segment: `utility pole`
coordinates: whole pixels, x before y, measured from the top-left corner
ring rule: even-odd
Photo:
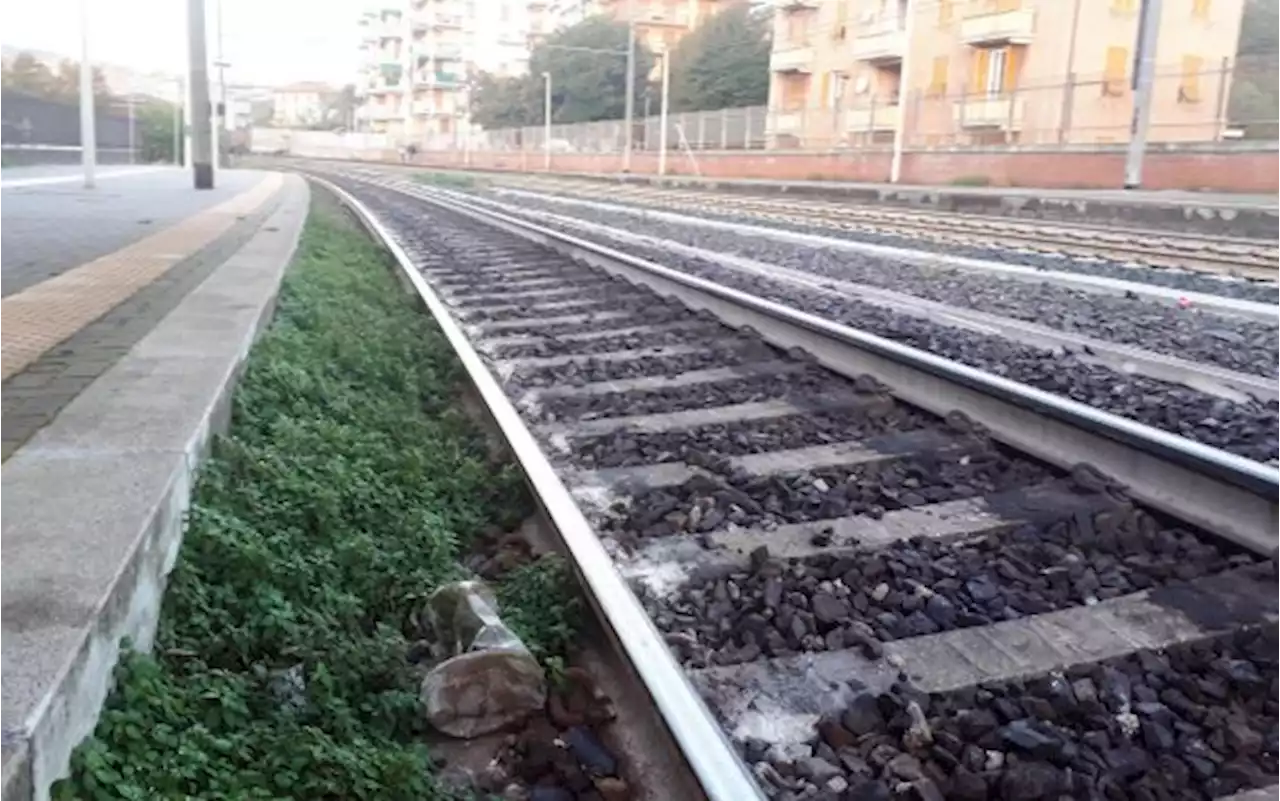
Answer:
[[[627,0],[626,9],[628,21],[628,37],[626,71],[626,84],[624,106],[624,138],[623,171],[630,172],[633,143],[634,113],[634,90],[636,78],[636,32],[634,10],[635,0]]]
[[[189,67],[191,135],[191,158],[194,186],[198,190],[213,189],[214,180],[211,150],[211,114],[205,22],[205,0],[188,0]]]
[[[213,105],[212,146],[213,163],[215,171],[222,167],[221,144],[225,134],[226,96],[225,69],[227,65],[224,59],[223,39],[223,7],[222,0],[215,0],[217,35],[217,54],[215,64],[218,70],[219,90],[217,103]]]
[[[80,0],[81,34],[81,59],[79,77],[82,164],[84,172],[84,186],[88,189],[94,188],[96,160],[95,100],[93,90],[93,69],[89,57],[89,0]]]
[[[1141,186],[1142,168],[1150,119],[1161,5],[1161,0],[1143,0],[1141,5],[1138,38],[1135,50],[1135,63],[1133,83],[1134,102],[1129,141],[1125,164],[1124,189],[1136,189]]]
[[[668,110],[670,67],[670,58],[671,52],[669,48],[662,52],[660,117],[659,154],[658,174],[663,177],[666,173],[668,141]]]
[[[184,164],[182,154],[184,110],[185,105],[184,96],[185,86],[180,76],[176,81],[176,91],[172,122],[173,128],[173,157],[174,167]]]
[[[544,171],[551,172],[551,125],[552,103],[552,80],[550,72],[543,71],[542,75],[544,79]]]
[[[129,154],[129,164],[133,166],[136,162],[136,139],[135,130],[136,126],[135,101],[133,92],[131,87],[127,101],[128,144]]]
[[[901,65],[897,121],[894,131],[893,147],[889,179],[891,183],[899,183],[908,121],[907,112],[910,106],[908,99],[911,92],[910,71],[912,47],[913,23],[917,10],[909,1],[905,8],[906,19],[904,23],[904,50]]]

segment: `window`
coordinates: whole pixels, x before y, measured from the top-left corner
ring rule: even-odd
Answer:
[[[1192,103],[1197,103],[1201,100],[1200,81],[1200,75],[1203,65],[1203,57],[1188,54],[1182,58],[1182,73],[1178,96],[1179,102]]]
[[[844,39],[846,35],[847,16],[848,8],[848,0],[837,0],[835,8],[835,19],[832,31],[832,38],[840,40]]]
[[[944,26],[948,25],[952,22],[953,13],[952,0],[938,0],[938,26]]]
[[[1192,17],[1201,20],[1207,20],[1209,17],[1211,0],[1192,0]]]
[[[1124,94],[1127,74],[1129,57],[1128,50],[1123,47],[1109,47],[1106,52],[1103,83],[1103,95],[1116,96]]]
[[[1111,9],[1113,13],[1124,14],[1133,14],[1136,10],[1137,4],[1137,0],[1111,0]]]
[[[947,88],[948,67],[949,65],[947,56],[934,57],[932,63],[931,76],[927,91],[930,96],[940,96],[946,94]]]

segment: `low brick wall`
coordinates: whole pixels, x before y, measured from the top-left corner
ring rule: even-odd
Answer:
[[[907,184],[944,185],[982,181],[991,186],[1051,188],[1114,189],[1123,185],[1125,155],[1121,148],[1061,149],[996,149],[977,151],[907,151],[903,157],[901,182]],[[1152,149],[1144,161],[1143,188],[1153,190],[1200,190],[1262,194],[1280,192],[1280,154],[1273,142],[1256,146],[1190,146]],[[695,153],[697,170],[703,177],[789,180],[888,181],[891,157],[887,149],[856,152],[820,153],[773,151],[706,151]],[[539,172],[545,168],[542,152],[472,152],[464,165],[476,169]],[[552,154],[551,171],[566,173],[617,173],[623,171],[621,154],[556,154]],[[464,167],[462,152],[420,152],[413,161],[423,166]],[[668,155],[667,172],[673,175],[695,175],[693,163],[683,152]],[[631,173],[657,174],[656,154],[634,153],[631,163]]]

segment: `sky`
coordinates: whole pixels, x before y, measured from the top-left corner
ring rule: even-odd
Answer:
[[[211,59],[216,55],[218,4],[222,5],[224,55],[229,64],[227,82],[274,85],[312,79],[340,85],[353,81],[358,64],[358,14],[368,4],[363,0],[205,0],[208,20],[207,32]],[[90,58],[146,71],[186,72],[186,0],[89,0]],[[40,0],[29,3],[7,2],[0,31],[4,45],[61,53],[78,60],[80,51],[80,0]]]

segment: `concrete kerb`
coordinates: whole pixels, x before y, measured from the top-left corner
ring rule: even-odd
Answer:
[[[253,342],[270,319],[282,275],[295,251],[308,210],[309,192],[303,179],[290,175],[283,184],[283,200],[252,239],[195,289],[118,363],[100,377],[6,463],[3,473],[3,800],[48,799],[50,783],[65,774],[72,750],[93,728],[110,687],[122,637],[145,649],[152,644],[166,577],[176,561],[191,490],[213,433],[226,428],[231,395]]]

